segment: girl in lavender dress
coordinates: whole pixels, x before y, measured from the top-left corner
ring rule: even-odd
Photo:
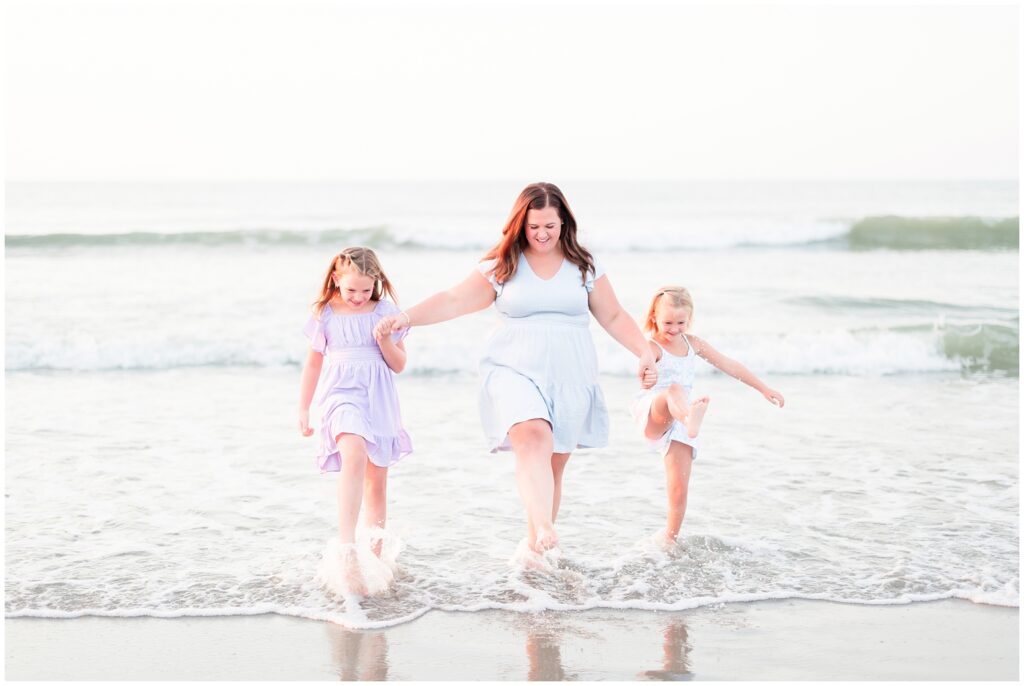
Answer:
[[[562,192],[552,183],[530,184],[521,192],[502,231],[502,237],[464,281],[450,289],[434,295],[406,311],[382,320],[377,328],[378,334],[441,322],[495,305],[502,323],[486,343],[486,352],[480,363],[481,387],[479,399],[481,419],[491,452],[510,451],[515,453],[517,486],[526,511],[526,545],[537,555],[557,546],[559,540],[553,525],[560,506],[563,473],[573,450],[604,447],[608,439],[608,414],[598,381],[596,353],[589,329],[591,314],[612,337],[639,359],[638,373],[645,388],[656,382],[655,359],[634,320],[623,310],[601,265],[578,241],[576,221]]]
[[[410,439],[402,425],[394,376],[405,368],[404,332],[383,336],[374,336],[374,326],[382,319],[398,312],[396,305],[382,298],[385,294],[395,300],[395,293],[373,250],[351,246],[332,259],[311,316],[304,329],[311,345],[302,374],[299,407],[299,429],[304,437],[315,433],[309,422],[309,407],[320,378],[318,404],[322,418],[318,439],[317,464],[321,473],[337,472],[339,537],[327,547],[323,577],[338,577],[329,570],[340,564],[345,590],[362,595],[368,590],[355,545],[356,524],[362,504],[364,524],[369,531],[374,554],[381,556],[382,531],[386,521],[386,489],[388,468],[412,451]],[[320,380],[325,358],[329,367]]]

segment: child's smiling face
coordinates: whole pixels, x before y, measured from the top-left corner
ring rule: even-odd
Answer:
[[[339,296],[346,305],[353,309],[358,309],[365,305],[371,298],[374,287],[374,279],[367,275],[354,271],[348,271],[341,273],[335,272],[335,282],[339,290]]]
[[[692,315],[691,309],[687,307],[672,305],[663,298],[657,303],[655,310],[655,322],[658,334],[667,340],[675,340],[680,336],[687,332]]]

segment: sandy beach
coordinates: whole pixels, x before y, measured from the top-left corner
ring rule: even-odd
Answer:
[[[980,605],[959,600],[872,607],[801,599],[720,605],[673,613],[632,610],[602,610],[524,614],[501,611],[458,613],[433,611],[412,622],[379,631],[351,631],[334,624],[274,615],[166,619],[152,618],[6,619],[6,678],[14,680],[134,680],[138,679],[213,680],[684,680],[692,679],[961,680],[1014,680],[1018,678],[1018,609]]]

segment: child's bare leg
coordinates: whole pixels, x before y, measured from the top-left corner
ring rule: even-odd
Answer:
[[[690,403],[685,389],[680,384],[672,384],[666,389],[667,397],[667,405],[670,412],[673,417],[685,425],[688,419]]]
[[[572,453],[552,453],[551,461],[554,483],[552,517],[552,524],[556,520],[560,505],[562,489],[562,479],[566,465]]]
[[[666,474],[666,482],[668,498],[668,510],[666,532],[666,537],[670,542],[675,540],[681,527],[687,506],[688,486],[692,464],[692,447],[677,441],[672,441],[664,459]]]
[[[709,396],[702,396],[691,404],[688,420],[686,424],[687,428],[687,433],[690,438],[695,438],[698,434],[710,401]]]
[[[362,500],[364,478],[368,461],[366,446],[363,438],[353,434],[339,434],[336,440],[342,459],[342,463],[338,481],[338,492],[339,532],[341,541],[344,545],[354,543],[354,535]]]
[[[363,514],[363,522],[368,530],[373,531],[377,528],[384,529],[386,522],[386,503],[387,475],[388,471],[386,467],[380,467],[367,460],[363,492],[364,505]],[[380,558],[384,539],[377,537],[375,532],[371,538],[371,546],[374,553]]]
[[[655,440],[664,435],[673,419],[677,420],[685,424],[688,418],[689,409],[687,396],[683,387],[678,384],[672,384],[666,389],[657,394],[652,401],[645,430],[645,437],[650,440]]]
[[[518,489],[527,513],[528,544],[536,552],[543,552],[557,545],[558,539],[551,517],[554,494],[554,479],[551,460],[553,441],[550,424],[544,419],[533,419],[514,424],[508,432],[516,458],[516,476]]]
[[[361,504],[364,478],[368,458],[364,439],[357,435],[340,433],[336,440],[342,459],[341,469],[338,480],[338,494],[339,532],[344,558],[343,562],[347,584],[353,593],[365,594],[366,588],[362,577],[354,544],[355,530]]]

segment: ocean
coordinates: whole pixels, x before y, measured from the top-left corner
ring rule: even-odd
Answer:
[[[669,283],[688,287],[696,300],[692,330],[786,395],[781,411],[744,385],[700,362],[695,390],[711,396],[679,545],[666,551],[652,541],[665,518],[664,472],[660,458],[646,449],[628,417],[636,362],[593,322],[604,393],[611,412],[611,445],[577,452],[569,462],[558,525],[562,555],[553,571],[526,570],[512,560],[524,531],[511,454],[488,455],[476,409],[476,363],[496,314],[487,311],[409,333],[407,370],[398,377],[403,416],[416,451],[390,470],[388,553],[397,570],[389,592],[359,601],[334,596],[316,579],[321,557],[336,528],[335,474],[318,474],[313,443],[297,431],[298,382],[307,344],[300,331],[332,255],[350,244],[375,248],[405,307],[465,278],[492,244],[523,182],[359,182],[355,183],[8,184],[6,236],[6,617],[291,615],[371,629],[409,621],[433,609],[457,611],[622,608],[673,610],[770,598],[803,598],[862,604],[898,604],[946,598],[1019,606],[1018,454],[1019,290],[1017,182],[749,182],[585,181],[561,183],[581,227],[580,239],[601,261],[623,307],[640,319],[654,290]]]

